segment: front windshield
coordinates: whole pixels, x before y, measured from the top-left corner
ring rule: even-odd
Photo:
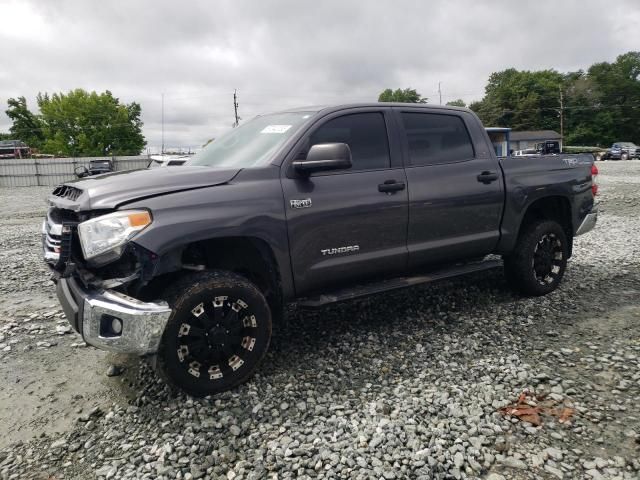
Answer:
[[[622,148],[625,148],[636,147],[636,145],[634,143],[630,142],[626,142],[619,144]]]
[[[264,165],[269,161],[273,153],[308,119],[312,116],[314,112],[289,112],[259,116],[244,124],[225,133],[188,161],[187,165],[211,166],[221,168],[246,168]]]

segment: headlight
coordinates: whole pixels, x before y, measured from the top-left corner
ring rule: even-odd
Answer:
[[[135,234],[148,226],[152,221],[150,213],[144,210],[131,210],[127,211],[119,211],[94,218],[78,224],[78,230],[80,241],[85,259],[90,259],[107,252],[114,250],[119,254],[124,246]]]

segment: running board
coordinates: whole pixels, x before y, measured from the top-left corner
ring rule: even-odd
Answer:
[[[451,278],[471,273],[478,272],[501,267],[503,266],[503,260],[491,259],[454,266],[437,270],[421,275],[402,277],[398,277],[373,283],[342,289],[312,297],[302,298],[297,303],[298,307],[309,309],[317,309],[329,304],[352,300],[390,291]]]

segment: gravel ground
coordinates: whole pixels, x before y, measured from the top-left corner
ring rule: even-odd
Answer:
[[[195,400],[168,392],[146,364],[82,347],[80,336],[68,331],[39,257],[38,235],[47,189],[4,189],[0,194],[3,210],[0,214],[0,380],[4,386],[0,395],[0,479],[185,478],[259,479],[264,478],[411,478],[564,479],[640,478],[640,414],[636,405],[640,390],[640,161],[600,162],[601,214],[597,229],[578,239],[562,288],[547,297],[530,299],[512,295],[499,271],[392,293],[311,313],[292,310],[289,321],[276,329],[271,350],[257,376],[242,387],[211,399]],[[533,407],[547,407],[540,418],[504,415],[501,409],[516,402],[520,394]],[[124,367],[124,375],[106,377],[110,364]]]

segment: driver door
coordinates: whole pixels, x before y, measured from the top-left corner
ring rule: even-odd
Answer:
[[[282,179],[294,280],[297,295],[335,289],[342,284],[379,277],[394,276],[405,272],[407,265],[408,198],[405,173],[401,164],[400,149],[389,127],[393,122],[388,109],[372,108],[361,108],[335,113],[320,120],[297,146],[293,159],[304,159],[307,151],[312,145],[324,143],[346,143],[350,147],[353,165],[350,169],[314,173],[307,177],[298,175],[289,168],[282,168],[287,173]]]

